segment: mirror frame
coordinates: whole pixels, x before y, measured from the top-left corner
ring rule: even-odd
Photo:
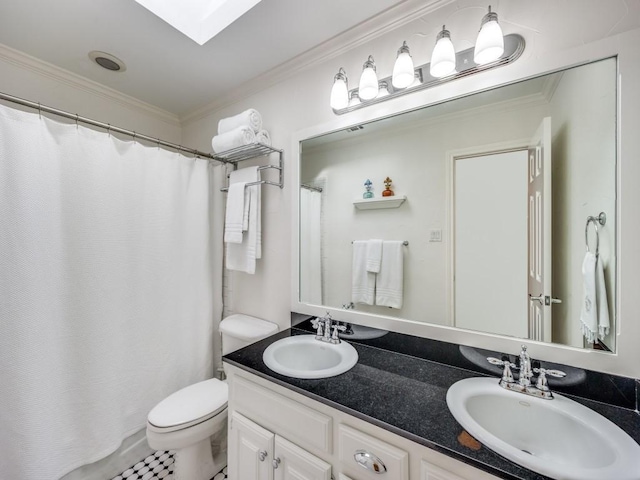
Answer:
[[[291,311],[313,315],[324,315],[328,310],[336,319],[416,336],[514,354],[519,351],[521,344],[526,343],[533,358],[619,375],[640,378],[640,303],[636,302],[640,284],[640,249],[632,239],[640,239],[640,219],[632,206],[640,206],[640,163],[637,159],[640,148],[640,137],[636,134],[640,124],[640,52],[634,45],[640,45],[640,28],[591,43],[550,54],[541,59],[526,51],[518,62],[493,71],[489,71],[348,113],[328,122],[296,132],[292,135],[290,184],[292,193],[292,220]],[[616,162],[616,255],[616,353],[603,352],[473,331],[446,326],[303,303],[299,302],[299,221],[300,141],[454,99],[613,56],[617,57]]]

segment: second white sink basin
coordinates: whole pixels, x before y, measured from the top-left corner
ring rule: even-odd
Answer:
[[[278,340],[266,348],[263,354],[263,360],[269,369],[286,376],[304,379],[315,379],[331,377],[341,374],[349,370],[357,363],[358,357],[357,352],[353,346],[343,341],[337,345],[317,340],[314,335],[297,335]]]
[[[628,480],[640,480],[640,446],[620,428],[599,414],[583,405],[560,395],[554,394],[555,399],[547,400],[509,391],[499,386],[497,378],[469,378],[455,383],[448,390],[446,399],[449,409],[458,422],[474,437],[490,449],[515,462],[534,471],[555,479],[572,480],[600,480],[605,479]]]

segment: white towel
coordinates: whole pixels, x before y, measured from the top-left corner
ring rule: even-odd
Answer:
[[[366,265],[366,261],[367,241],[354,241],[352,247],[352,302],[359,304],[374,305],[376,273],[367,272]]]
[[[608,309],[608,304],[604,279],[604,269],[601,261],[592,252],[587,252],[583,261],[582,267],[583,281],[583,301],[580,316],[581,326],[581,330],[588,343],[598,343],[598,339],[604,337],[609,331],[610,323]]]
[[[245,204],[248,204],[248,227],[246,232],[242,237],[242,243],[226,243],[226,268],[230,270],[242,271],[251,274],[255,274],[256,260],[261,258],[261,190],[260,185],[254,185],[245,187]],[[257,167],[250,167],[238,170],[232,172],[229,179],[230,185],[241,182],[246,183],[255,182],[260,180],[260,173]]]
[[[256,141],[265,145],[270,146],[271,146],[271,140],[269,132],[266,130],[262,129],[256,133]]]
[[[398,309],[402,308],[403,300],[403,241],[384,241],[382,247],[382,261],[380,267],[380,271],[377,275],[376,284],[376,296],[375,301],[376,305],[385,306]]]
[[[248,221],[249,202],[245,202],[245,187],[247,182],[237,182],[235,183],[230,183],[228,192],[225,217],[225,221],[224,242],[242,244],[243,235],[243,231],[247,230],[244,223],[246,215]]]
[[[367,242],[366,253],[366,269],[368,272],[379,273],[382,259],[382,247],[383,241],[379,239],[372,239]]]
[[[262,128],[262,118],[260,113],[254,109],[248,109],[234,116],[221,119],[218,124],[218,135],[229,132],[239,127],[249,127],[255,132],[259,132]]]
[[[228,132],[217,135],[212,138],[212,147],[214,152],[218,153],[254,143],[256,140],[254,131],[249,127],[241,126]]]

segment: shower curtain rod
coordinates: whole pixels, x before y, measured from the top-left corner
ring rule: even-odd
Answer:
[[[115,132],[133,137],[134,140],[139,139],[176,150],[180,152],[188,153],[196,156],[224,163],[232,163],[208,153],[201,152],[195,149],[187,148],[180,145],[169,142],[133,131],[110,125],[110,124],[98,121],[44,105],[0,92],[0,99],[35,109],[41,112],[49,113],[67,118],[75,121],[105,129],[109,132]]]

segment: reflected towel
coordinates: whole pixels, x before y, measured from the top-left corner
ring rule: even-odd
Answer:
[[[374,305],[375,288],[376,274],[367,271],[366,266],[366,261],[367,241],[354,241],[352,247],[352,302],[359,304]]]
[[[245,222],[245,216],[248,225],[248,220],[249,202],[245,202],[245,186],[247,182],[237,182],[235,183],[230,183],[228,192],[225,217],[225,221],[224,242],[229,243],[242,243],[243,235],[243,230],[246,231]]]
[[[382,247],[383,241],[378,239],[372,239],[367,242],[366,253],[366,269],[368,272],[379,273],[382,259]]]
[[[604,278],[604,269],[602,260],[597,257],[591,252],[587,252],[583,261],[582,267],[583,283],[583,299],[580,316],[582,334],[589,343],[598,343],[598,339],[603,337],[609,333],[610,322],[608,308],[608,303]]]
[[[375,301],[376,305],[385,306],[398,309],[402,308],[403,300],[403,241],[384,241],[382,247],[382,259],[380,267],[380,271],[377,275],[375,291],[376,289],[376,294]]]
[[[212,148],[215,153],[219,153],[239,147],[255,143],[256,140],[254,131],[250,128],[245,126],[240,126],[240,127],[225,133],[217,135],[212,138]]]
[[[262,128],[262,118],[260,113],[254,109],[248,109],[236,115],[221,119],[218,124],[218,135],[229,132],[239,127],[249,127],[255,132],[259,132]]]
[[[242,243],[227,243],[226,256],[226,269],[240,271],[251,274],[255,274],[256,263],[256,259],[261,258],[261,203],[260,198],[261,192],[260,185],[253,185],[245,187],[245,205],[248,205],[248,227],[246,232],[242,237]],[[257,166],[233,171],[230,176],[230,186],[236,183],[250,183],[260,180],[260,173]]]

